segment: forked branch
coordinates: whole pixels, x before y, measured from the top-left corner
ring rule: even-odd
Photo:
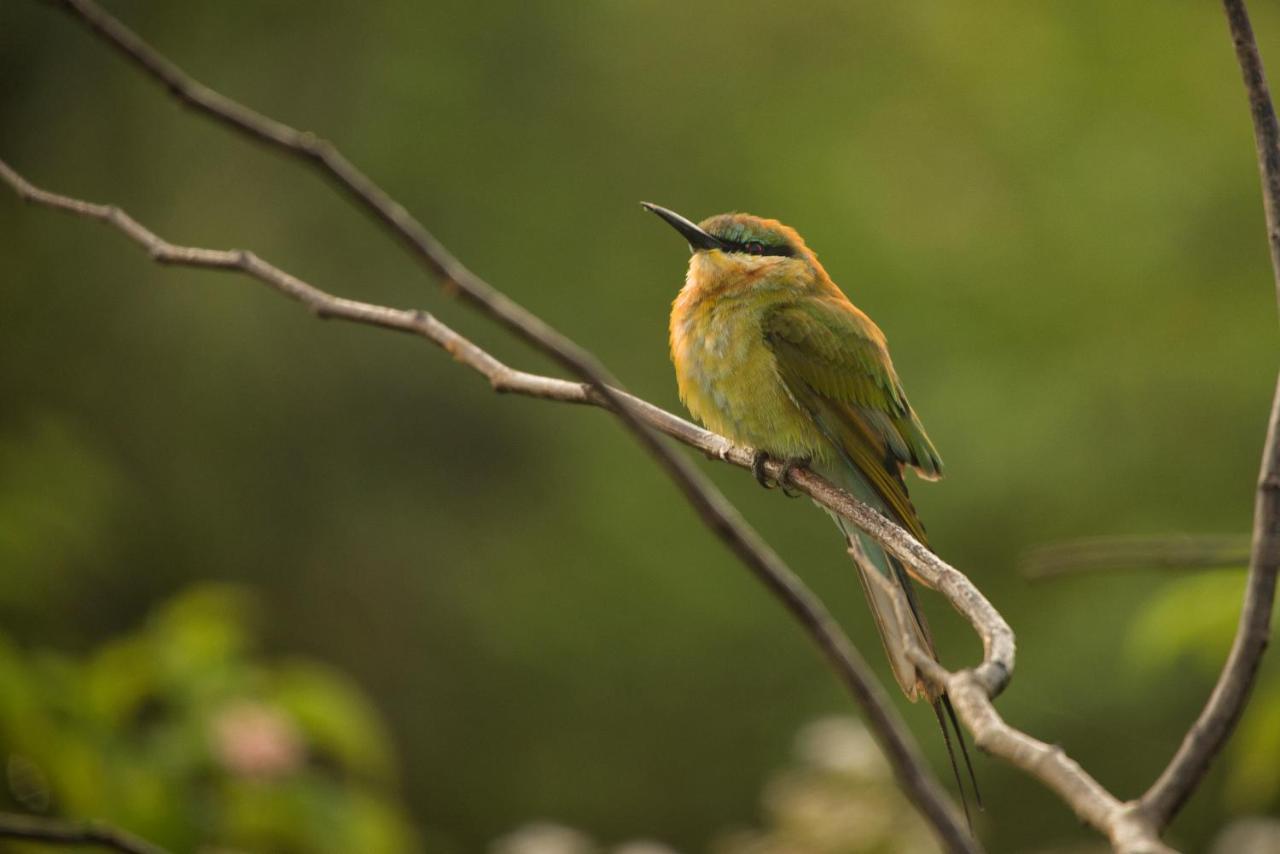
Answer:
[[[934,656],[920,647],[912,633],[904,630],[903,639],[909,655],[920,671],[932,685],[947,692],[959,718],[980,749],[999,757],[1039,780],[1062,799],[1081,819],[1109,838],[1114,850],[1131,854],[1169,854],[1173,851],[1160,841],[1158,830],[1136,802],[1122,802],[1090,775],[1059,746],[1047,744],[1011,726],[1000,716],[984,687],[973,671],[951,672],[941,665]],[[893,600],[900,626],[911,626],[911,607],[902,588],[886,577],[873,574],[874,579]]]

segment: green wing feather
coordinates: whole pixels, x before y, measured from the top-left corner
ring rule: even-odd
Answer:
[[[903,466],[911,466],[930,480],[942,476],[942,461],[909,404],[891,362],[883,335],[873,322],[839,295],[780,305],[763,318],[763,334],[776,359],[778,373],[792,399],[813,419],[820,432],[834,445],[839,457],[863,476],[836,480],[851,482],[860,497],[865,495],[864,483],[917,539],[927,544],[926,534],[911,504],[902,475]],[[956,717],[946,693],[933,692],[923,683],[903,650],[901,626],[889,601],[864,577],[864,586],[898,681],[910,699],[922,691],[934,706],[968,817],[968,804],[944,714],[954,723]],[[857,562],[862,576],[875,571],[895,577],[906,592],[919,642],[934,653],[931,634],[913,595],[907,569],[863,535],[854,537],[838,517],[837,522],[853,543],[863,544]],[[962,734],[956,726],[960,749],[980,806],[982,802]]]
[[[794,400],[809,414],[843,457],[865,475],[902,524],[924,543],[924,531],[911,504],[901,474],[903,466],[911,466],[924,478],[935,479],[942,475],[942,461],[910,405],[892,365],[881,331],[846,300],[829,297],[787,303],[774,309],[763,318],[763,334],[777,361],[779,375]]]

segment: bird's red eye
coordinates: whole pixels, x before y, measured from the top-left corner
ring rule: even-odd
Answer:
[[[763,244],[757,241],[753,241],[745,244],[744,249],[749,253],[755,255],[764,255],[764,248]]]

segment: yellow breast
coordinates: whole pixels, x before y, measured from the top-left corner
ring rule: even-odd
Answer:
[[[731,283],[709,279],[695,259],[685,285],[674,302],[670,322],[670,346],[681,399],[692,414],[708,428],[733,440],[781,457],[808,456],[825,443],[811,421],[792,401],[777,374],[775,358],[762,336],[762,320],[766,312],[789,295],[763,277],[753,280],[736,277]]]

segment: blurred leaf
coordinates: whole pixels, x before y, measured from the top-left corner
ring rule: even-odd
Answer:
[[[129,723],[130,718],[138,713],[146,700],[154,696],[157,686],[153,648],[144,638],[131,637],[109,642],[88,659],[85,670],[86,711],[102,717],[106,724],[121,727]]]
[[[359,851],[371,854],[407,854],[418,849],[414,831],[402,811],[381,798],[372,797],[366,793],[357,792],[347,801],[347,811],[346,848],[338,848],[338,854],[345,851]]]
[[[279,668],[273,681],[273,696],[282,708],[288,711],[305,734],[309,742],[344,768],[376,779],[387,780],[393,766],[389,738],[375,711],[349,678],[333,669],[310,663],[294,662]]]
[[[202,703],[227,690],[240,671],[236,669],[240,657],[250,646],[247,624],[252,609],[246,589],[229,585],[200,585],[184,593],[158,611],[149,622],[146,637],[159,666],[164,688],[173,692],[175,701]]]
[[[1128,649],[1135,662],[1148,667],[1169,663],[1172,659],[1187,658],[1205,669],[1216,670],[1220,667],[1233,639],[1238,621],[1244,586],[1244,575],[1241,571],[1204,573],[1172,581],[1159,591],[1139,613],[1130,632]]]
[[[108,819],[178,851],[217,841],[233,849],[343,854],[350,851],[399,853],[416,849],[415,833],[389,790],[395,762],[377,712],[352,682],[333,669],[300,659],[283,666],[253,656],[254,637],[247,620],[253,604],[246,588],[202,584],[159,608],[138,633],[114,639],[81,659],[45,650],[22,656],[0,636],[0,742],[11,755],[7,776],[23,806],[41,803],[59,815]],[[328,757],[331,762],[306,762],[307,757]]]

